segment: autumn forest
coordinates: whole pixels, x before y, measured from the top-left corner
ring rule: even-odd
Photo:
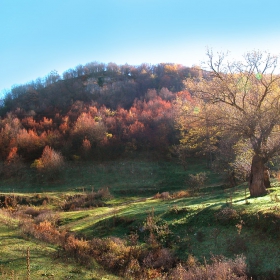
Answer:
[[[150,151],[164,157],[168,156],[171,147],[179,143],[178,133],[174,121],[174,101],[179,94],[190,98],[190,94],[185,89],[184,81],[188,77],[197,75],[197,69],[173,64],[162,64],[154,66],[145,64],[136,67],[125,65],[89,63],[84,66],[80,65],[65,72],[61,77],[54,71],[44,78],[23,85],[15,86],[6,94],[1,107],[1,142],[0,149],[1,159],[10,165],[19,160],[30,163],[40,158],[46,146],[59,153],[67,160],[85,160],[89,159],[102,160],[121,156],[130,151]]]

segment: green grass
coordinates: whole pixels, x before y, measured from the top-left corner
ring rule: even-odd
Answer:
[[[224,189],[220,187],[215,189],[204,189],[202,193],[195,197],[177,199],[164,201],[151,199],[144,201],[127,204],[121,206],[87,211],[88,216],[82,219],[78,217],[83,212],[63,213],[64,217],[76,215],[78,220],[66,224],[70,229],[89,238],[96,236],[102,237],[109,236],[117,236],[123,238],[129,235],[131,230],[140,230],[148,214],[153,211],[155,215],[167,222],[174,235],[172,240],[177,240],[172,248],[181,259],[186,260],[189,254],[194,255],[200,262],[211,259],[212,255],[223,255],[232,259],[237,254],[244,254],[247,258],[249,269],[252,274],[264,275],[278,271],[280,267],[280,255],[278,251],[280,243],[280,235],[277,231],[279,224],[273,225],[273,219],[269,215],[276,215],[280,220],[280,202],[274,201],[275,194],[280,194],[280,188],[277,183],[275,187],[271,189],[271,194],[258,198],[244,197],[244,185],[231,189]],[[225,207],[230,207],[238,212],[238,218],[227,221],[223,224],[217,221],[216,214]],[[176,214],[171,209],[184,209]],[[239,234],[237,224],[243,225]],[[267,252],[263,258],[261,252]]]
[[[28,247],[30,251],[30,263],[31,279],[118,279],[118,278],[105,272],[98,266],[87,269],[78,265],[71,259],[60,259],[55,257],[58,249],[45,243],[32,240],[24,239],[16,229],[2,224],[0,226],[0,244],[1,248],[0,261],[0,279],[26,279],[27,273],[26,264],[27,260],[26,259],[27,251]],[[15,278],[11,278],[13,274]]]
[[[49,182],[40,176],[38,180],[34,178],[33,169],[21,180],[5,180],[1,182],[1,192],[14,193],[37,193],[52,192],[59,193],[76,192],[96,190],[105,187],[109,187],[115,197],[121,198],[128,196],[146,197],[148,195],[153,195],[158,192],[169,191],[175,191],[184,188],[185,182],[188,175],[200,172],[206,170],[206,162],[198,159],[192,159],[190,162],[190,167],[187,171],[183,171],[183,167],[172,161],[168,162],[162,161],[150,161],[139,159],[134,160],[117,160],[100,163],[96,162],[69,162],[66,166],[60,178],[55,182]],[[211,173],[208,178],[210,183],[218,181]]]
[[[244,254],[247,258],[248,267],[252,275],[271,275],[280,271],[280,255],[278,251],[280,243],[280,199],[280,185],[276,180],[273,184],[268,195],[257,198],[250,198],[247,189],[245,194],[246,184],[242,184],[235,188],[225,189],[221,177],[207,170],[205,162],[197,159],[192,160],[187,171],[180,166],[173,162],[153,161],[146,161],[140,159],[112,161],[103,163],[81,163],[69,165],[65,171],[61,180],[54,183],[43,182],[35,183],[29,178],[25,184],[9,180],[2,182],[1,189],[3,193],[28,197],[32,202],[34,208],[47,208],[59,212],[60,229],[66,229],[86,238],[114,236],[125,238],[133,231],[137,231],[140,237],[140,242],[144,242],[144,235],[140,232],[149,213],[153,212],[156,217],[167,223],[172,233],[170,246],[175,254],[182,260],[186,260],[189,255],[193,255],[201,262],[211,259],[211,255],[223,255],[232,259],[236,254]],[[22,273],[25,269],[25,258],[23,254],[27,247],[31,247],[31,259],[34,273],[39,276],[54,270],[59,280],[67,275],[73,279],[95,279],[92,271],[75,265],[72,260],[68,260],[66,266],[61,265],[60,260],[54,260],[53,256],[57,248],[30,240],[24,240],[18,231],[2,225],[0,229],[0,246],[4,242],[4,252],[1,256],[1,263],[9,272]],[[69,196],[96,191],[103,187],[108,187],[113,197],[105,201],[106,207],[94,208],[63,212],[60,207],[61,203]],[[188,175],[206,171],[208,175],[207,186],[194,196],[186,198],[164,200],[152,198],[155,194],[167,191],[171,193],[188,188],[186,181]],[[220,222],[217,215],[223,209],[228,207],[236,211],[237,217]],[[40,205],[39,201],[46,197],[49,201],[47,205]],[[44,250],[39,249],[44,246]]]

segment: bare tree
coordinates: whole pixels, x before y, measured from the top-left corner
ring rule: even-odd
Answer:
[[[213,113],[215,121],[213,125],[217,126],[222,130],[226,130],[236,134],[242,139],[248,139],[251,145],[253,151],[253,155],[249,180],[249,188],[251,196],[259,196],[266,193],[264,173],[265,173],[265,165],[280,149],[280,75],[276,73],[277,65],[277,57],[269,54],[255,51],[246,54],[243,61],[226,62],[226,55],[221,53],[214,57],[212,50],[207,51],[208,60],[206,64],[210,70],[208,77],[188,80],[187,85],[190,91],[210,105],[215,107]]]

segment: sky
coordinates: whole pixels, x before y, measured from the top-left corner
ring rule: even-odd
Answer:
[[[114,62],[120,65],[124,64],[137,65],[144,63],[154,64],[163,63],[177,63],[187,66],[199,65],[206,60],[206,48],[211,48],[214,52],[229,51],[232,57],[239,59],[247,52],[254,50],[267,51],[276,55],[280,55],[280,19],[279,12],[280,0],[195,0],[54,0],[0,0],[0,95],[5,93],[15,85],[24,84],[45,76],[55,69],[60,74],[69,69],[94,61],[102,63]]]

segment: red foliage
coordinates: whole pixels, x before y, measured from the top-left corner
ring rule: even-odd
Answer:
[[[16,147],[12,147],[6,160],[6,163],[9,164],[13,163],[13,162],[18,160],[18,156],[17,152],[18,148]]]
[[[34,119],[31,115],[30,117],[27,117],[23,118],[21,122],[25,129],[29,130],[32,129],[30,130],[35,130],[37,129],[39,125]]]
[[[181,91],[177,93],[177,96],[181,98],[182,99],[186,99],[187,101],[191,101],[193,100],[191,95],[188,91],[184,90],[186,91]]]
[[[17,135],[17,144],[20,151],[24,158],[33,159],[37,157],[41,152],[45,145],[46,141],[46,134],[44,133],[39,136],[35,130],[31,130],[21,129]]]
[[[66,115],[62,116],[58,113],[54,114],[54,118],[36,116],[36,119],[31,116],[24,117],[22,121],[10,115],[9,117],[0,123],[0,142],[1,146],[0,151],[2,157],[6,158],[12,147],[18,147],[18,152],[24,159],[33,160],[39,157],[44,147],[48,145],[58,150],[64,147],[64,153],[70,152],[82,156],[89,150],[94,157],[94,150],[99,149],[99,154],[104,153],[106,149],[117,150],[120,146],[125,147],[133,142],[134,149],[152,149],[164,152],[174,139],[175,131],[173,125],[173,110],[171,101],[175,95],[166,88],[162,88],[159,93],[155,90],[148,90],[146,96],[146,100],[135,100],[133,105],[129,110],[119,107],[115,112],[103,106],[99,107],[94,103],[86,103],[82,101],[75,101]],[[181,92],[186,98],[190,98],[189,92]]]

